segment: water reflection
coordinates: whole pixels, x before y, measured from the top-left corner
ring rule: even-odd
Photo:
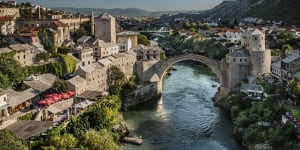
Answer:
[[[178,64],[175,72],[163,81],[163,93],[162,98],[140,105],[125,113],[124,117],[129,126],[130,130],[143,137],[144,141],[143,145],[139,146],[125,144],[125,149],[132,150],[179,150],[218,149],[240,149],[240,148],[231,136],[232,126],[229,120],[224,115],[222,111],[212,105],[211,97],[216,93],[217,89],[212,87],[213,84],[219,84],[212,80],[211,81],[212,76],[205,74],[205,71],[202,66],[192,64]]]

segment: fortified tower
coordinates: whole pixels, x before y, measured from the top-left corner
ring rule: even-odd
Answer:
[[[229,54],[226,55],[226,59],[221,61],[222,80],[225,87],[230,89],[231,91],[236,89],[239,82],[243,79],[249,79],[249,77],[254,78],[254,79],[263,74],[270,73],[271,59],[271,54],[270,50],[265,48],[265,34],[257,29],[252,30],[242,33],[241,46],[235,49],[231,50]]]
[[[95,19],[95,36],[96,38],[104,41],[104,42],[115,43],[116,43],[116,22],[114,17],[106,13],[105,13]]]
[[[251,30],[245,33],[242,38],[242,44],[249,50],[251,62],[251,75],[255,77],[256,77],[263,74],[270,73],[271,61],[271,52],[270,50],[265,48],[265,34],[262,32],[256,29],[252,30]]]

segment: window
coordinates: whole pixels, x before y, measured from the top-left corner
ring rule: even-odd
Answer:
[[[26,57],[24,54],[23,58],[25,59]]]
[[[254,37],[254,40],[257,40],[257,37]]]
[[[85,66],[85,62],[82,62],[82,66]]]
[[[247,62],[247,59],[244,59],[245,62]]]
[[[235,62],[236,60],[234,57],[233,61]]]
[[[242,62],[242,59],[240,59],[240,62]]]

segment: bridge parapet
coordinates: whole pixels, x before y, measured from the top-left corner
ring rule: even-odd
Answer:
[[[181,55],[165,59],[158,62],[155,67],[157,71],[156,72],[160,79],[162,79],[168,68],[175,64],[175,63],[186,60],[192,60],[200,62],[206,65],[211,69],[213,70],[213,71],[217,76],[221,83],[222,85],[222,77],[220,65],[220,61],[204,56],[196,54],[187,54],[185,55]]]

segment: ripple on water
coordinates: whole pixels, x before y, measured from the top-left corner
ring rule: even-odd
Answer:
[[[187,65],[178,65],[175,72],[163,82],[163,93],[162,100],[159,100],[157,106],[151,110],[145,110],[141,109],[137,110],[133,110],[125,113],[125,119],[129,126],[133,128],[133,131],[142,136],[144,140],[143,145],[139,146],[125,145],[125,149],[132,150],[202,150],[215,150],[238,149],[238,147],[231,136],[231,132],[232,128],[229,123],[224,124],[224,119],[220,119],[220,110],[212,105],[211,97],[216,93],[217,89],[210,86],[217,83],[211,80],[211,76],[205,75],[198,71],[194,71],[195,67],[191,67]]]

